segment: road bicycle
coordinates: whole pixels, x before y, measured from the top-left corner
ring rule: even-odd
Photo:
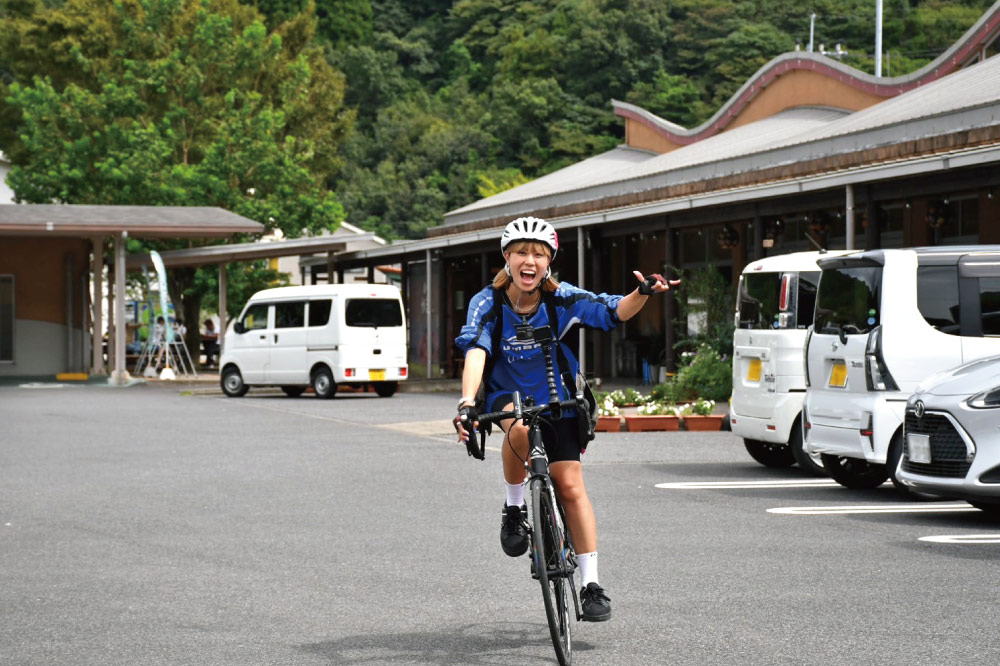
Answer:
[[[563,666],[570,666],[572,658],[571,622],[582,618],[576,577],[577,565],[576,554],[554,483],[549,473],[547,457],[540,428],[552,426],[551,420],[559,420],[563,409],[578,409],[578,418],[584,418],[587,403],[581,391],[571,400],[559,401],[556,389],[550,351],[551,335],[546,326],[534,330],[534,340],[542,342],[550,394],[554,400],[544,405],[534,405],[531,396],[523,402],[518,391],[512,393],[513,410],[483,414],[478,417],[480,428],[512,418],[527,425],[531,452],[525,464],[528,473],[526,498],[530,503],[528,514],[530,521],[525,524],[530,539],[531,575],[540,582],[548,625],[558,661]],[[467,442],[471,456],[484,459],[484,448],[476,440],[476,432],[470,432]]]

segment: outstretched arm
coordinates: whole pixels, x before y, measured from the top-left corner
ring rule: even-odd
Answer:
[[[680,280],[668,280],[657,274],[653,274],[647,278],[639,270],[632,271],[639,283],[638,287],[619,301],[616,311],[618,319],[622,321],[628,320],[637,314],[647,302],[650,295],[666,292],[673,286],[680,284]]]

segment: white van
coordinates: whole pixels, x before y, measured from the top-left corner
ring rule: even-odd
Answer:
[[[733,382],[730,422],[732,431],[743,438],[748,453],[761,464],[774,467],[785,467],[798,463],[805,471],[823,475],[821,463],[804,452],[800,415],[806,389],[803,362],[803,351],[807,328],[811,323],[820,273],[817,258],[843,255],[846,251],[793,253],[764,258],[748,264],[740,276],[735,316]]]
[[[267,289],[254,294],[226,334],[224,352],[220,361],[222,390],[230,397],[243,396],[250,386],[277,385],[290,397],[300,396],[310,385],[319,398],[333,398],[339,384],[371,385],[380,397],[390,397],[408,376],[406,323],[400,292],[395,286],[376,284],[333,284]]]
[[[1000,246],[946,246],[929,248],[875,250],[819,260],[822,270],[813,325],[807,343],[807,394],[804,406],[807,451],[822,456],[824,468],[838,483],[851,488],[875,488],[890,476],[898,489],[910,494],[897,477],[897,468],[903,452],[903,422],[907,400],[921,381],[933,374],[982,357],[1000,354],[1000,337],[991,334],[993,321],[984,322],[983,312],[995,312],[996,308],[983,302],[988,293],[991,298],[1000,277]]]

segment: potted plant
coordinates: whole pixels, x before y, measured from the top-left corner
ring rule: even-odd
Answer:
[[[659,431],[679,431],[680,420],[675,407],[661,402],[648,402],[639,406],[636,415],[626,415],[624,418],[629,432]]]
[[[685,426],[688,431],[717,431],[721,429],[722,423],[726,415],[713,414],[715,403],[714,401],[701,398],[694,402],[684,406],[682,409],[683,418]]]
[[[598,421],[596,427],[596,431],[601,432],[620,432],[621,426],[621,418],[618,406],[616,406],[611,395],[605,395],[598,403]]]

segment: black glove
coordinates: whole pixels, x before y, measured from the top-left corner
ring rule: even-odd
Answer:
[[[658,292],[653,291],[653,287],[659,282],[666,283],[669,281],[660,274],[653,274],[648,276],[639,284],[638,289],[640,294],[648,296]]]
[[[456,429],[462,428],[468,435],[466,442],[468,455],[480,460],[484,460],[484,448],[478,440],[474,425],[478,420],[479,416],[477,411],[474,406],[463,406],[459,410],[454,422]]]

